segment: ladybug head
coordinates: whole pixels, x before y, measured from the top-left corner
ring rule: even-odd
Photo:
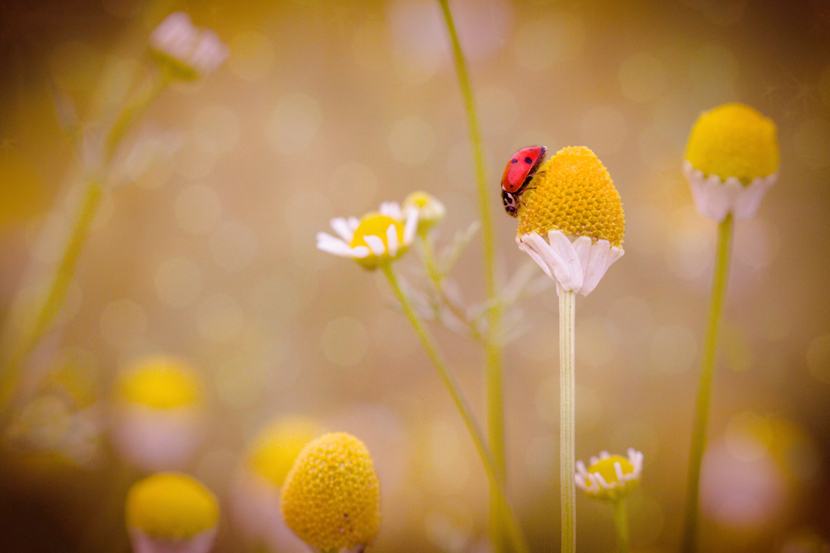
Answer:
[[[509,192],[502,190],[502,196],[503,204],[506,212],[513,217],[518,217],[518,200],[517,196]]]

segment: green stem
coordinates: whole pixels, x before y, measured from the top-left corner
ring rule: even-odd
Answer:
[[[626,508],[625,499],[620,498],[613,501],[613,515],[615,523],[618,542],[618,553],[629,553],[630,547]]]
[[[133,96],[130,102],[121,113],[110,130],[104,144],[102,164],[105,168],[110,163],[120,143],[138,119],[146,110],[149,106],[171,82],[172,78],[168,72],[162,70],[151,75]]]
[[[690,454],[687,488],[684,531],[681,552],[686,553],[695,553],[698,548],[698,504],[701,463],[706,441],[706,431],[710,410],[715,354],[719,322],[721,317],[729,271],[733,225],[733,218],[731,212],[719,226],[714,278],[712,288],[704,346],[702,354],[698,391]]]
[[[503,514],[504,527],[515,551],[523,553],[528,551],[521,530],[509,504],[493,458],[481,429],[476,420],[472,410],[458,383],[443,360],[437,345],[428,330],[415,313],[411,303],[401,288],[391,265],[387,263],[381,266],[396,298],[400,303],[406,316],[449,392],[473,440],[482,462],[492,490],[496,495],[499,512]]]
[[[30,321],[23,330],[22,335],[15,341],[0,381],[0,412],[7,413],[6,407],[13,399],[21,368],[34,348],[51,327],[61,310],[81,252],[87,240],[94,217],[103,195],[103,177],[120,142],[138,118],[170,82],[169,77],[161,72],[148,79],[134,96],[114,124],[105,140],[101,159],[89,169],[83,196],[59,262],[51,277],[51,281],[45,293],[33,307]]]
[[[575,523],[575,397],[575,358],[574,354],[575,334],[575,294],[571,291],[560,290],[559,299],[560,363],[560,486],[561,508],[561,553],[574,553],[576,532]]]
[[[476,114],[476,108],[465,59],[447,0],[439,0],[451,40],[455,66],[466,114],[469,137],[473,152],[479,201],[480,220],[482,224],[485,288],[488,302],[492,305],[488,315],[488,335],[485,345],[488,434],[498,476],[502,482],[506,482],[506,465],[502,370],[500,345],[496,342],[496,335],[500,327],[501,307],[498,301],[495,273],[495,245],[494,232],[490,211],[490,188],[487,183],[481,134]],[[491,492],[491,533],[496,553],[503,550],[503,534],[499,522],[501,518],[495,499]]]

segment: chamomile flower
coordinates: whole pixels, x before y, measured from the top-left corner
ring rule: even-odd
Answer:
[[[194,81],[213,72],[228,56],[229,50],[211,30],[197,28],[192,24],[189,16],[182,12],[174,12],[162,21],[150,36],[151,51],[164,68],[170,71],[172,76],[182,80]]]
[[[627,458],[616,455],[611,455],[605,450],[598,455],[590,458],[590,466],[586,469],[585,465],[581,460],[576,462],[577,472],[574,477],[576,485],[594,499],[606,501],[615,501],[623,498],[630,494],[639,484],[642,472],[643,454],[629,447],[627,454]]]
[[[424,236],[438,223],[443,219],[446,214],[445,206],[438,199],[427,193],[422,191],[417,191],[408,195],[404,201],[404,209],[412,207],[418,211],[418,234]]]
[[[133,549],[137,553],[207,553],[213,545],[219,516],[219,507],[217,499],[202,483],[187,475],[172,473],[162,473],[150,476],[134,484],[128,492],[125,508],[125,517]]]
[[[693,127],[689,138],[682,170],[690,184],[696,207],[700,214],[720,222],[731,212],[737,220],[751,219],[756,213],[762,199],[777,179],[779,164],[779,151],[774,123],[749,106],[737,103],[722,105],[702,114]]]
[[[526,206],[518,212],[520,220],[516,240],[520,249],[526,252],[558,285],[557,289],[578,292],[585,296],[593,291],[609,267],[623,255],[624,217],[620,197],[606,169],[592,151],[584,147],[566,147],[539,168],[531,184],[521,197]]]
[[[351,257],[366,269],[373,270],[384,264],[389,263],[401,257],[412,243],[418,227],[418,210],[413,208],[402,210],[396,202],[387,202],[382,204],[379,212],[372,212],[363,216],[359,221],[356,217],[332,219],[331,226],[340,238],[321,232],[317,234],[317,249],[343,257]]]
[[[204,430],[204,410],[200,384],[195,372],[182,361],[172,357],[158,356],[144,358],[137,361],[119,377],[113,402],[113,440],[116,450],[139,468],[152,471],[161,470],[181,469],[187,464],[200,441]]]
[[[343,548],[362,548],[372,542],[378,532],[381,517],[380,506],[380,486],[369,451],[362,442],[350,434],[339,432],[326,434],[312,441],[303,448],[286,478],[282,491],[282,511],[287,525],[306,543],[322,551],[338,551]]]

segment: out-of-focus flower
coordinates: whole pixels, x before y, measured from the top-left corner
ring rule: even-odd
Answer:
[[[138,361],[119,377],[114,400],[114,420],[113,437],[116,450],[137,466],[146,470],[167,470],[183,468],[190,459],[203,434],[204,412],[201,388],[195,372],[182,361],[169,357],[150,357]]]
[[[583,147],[568,147],[561,150],[539,169],[531,185],[521,197],[525,205],[519,212],[520,221],[516,238],[519,248],[528,254],[562,290],[578,292],[585,296],[595,288],[609,267],[623,255],[624,216],[620,197],[606,169],[590,149]]]
[[[779,165],[779,151],[774,123],[749,106],[737,103],[731,103],[720,106],[702,114],[692,128],[683,165],[683,171],[689,181],[697,210],[704,216],[720,222],[731,212],[737,220],[750,219],[754,216],[767,190],[776,182]]]
[[[616,455],[611,455],[606,451],[601,452],[598,457],[590,457],[590,466],[586,469],[585,465],[581,460],[576,462],[577,472],[574,477],[576,485],[594,499],[606,501],[615,501],[623,498],[630,494],[639,484],[642,471],[643,454],[629,447],[627,458]]]
[[[285,481],[282,491],[282,511],[288,526],[306,543],[321,550],[336,550],[366,546],[374,539],[378,532],[381,517],[380,504],[380,487],[370,453],[362,442],[350,434],[340,432],[326,434],[306,445],[297,458]]]
[[[430,229],[443,219],[446,214],[445,206],[438,199],[427,193],[422,191],[417,191],[408,195],[405,199],[403,205],[404,209],[413,208],[418,211],[418,227],[417,231],[419,235],[426,236]]]
[[[332,219],[331,225],[340,238],[321,232],[317,234],[317,249],[343,257],[351,257],[366,269],[373,270],[383,264],[391,262],[401,257],[411,245],[418,226],[418,211],[412,207],[402,211],[396,202],[387,202],[381,205],[380,211],[367,214],[360,220],[354,217]]]
[[[206,553],[211,549],[215,536],[219,513],[218,500],[205,486],[195,479],[183,474],[164,473],[152,475],[134,484],[128,492],[125,508],[126,522],[135,553]]]
[[[254,542],[265,542],[273,551],[307,553],[307,546],[290,531],[284,522],[280,508],[280,490],[289,471],[303,447],[323,432],[321,426],[310,419],[293,417],[278,420],[264,428],[253,440],[236,475],[231,495],[234,518],[244,534]]]
[[[211,30],[197,28],[192,24],[189,16],[182,12],[174,12],[164,19],[152,33],[150,37],[151,50],[161,64],[176,78],[188,81],[194,81],[213,72],[228,56],[229,50]]]

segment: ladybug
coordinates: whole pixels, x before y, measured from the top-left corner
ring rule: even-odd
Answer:
[[[502,188],[502,197],[505,210],[511,217],[517,217],[521,194],[525,191],[527,186],[536,174],[537,170],[544,160],[547,150],[546,146],[531,146],[519,150],[512,156],[505,169],[501,180]]]

